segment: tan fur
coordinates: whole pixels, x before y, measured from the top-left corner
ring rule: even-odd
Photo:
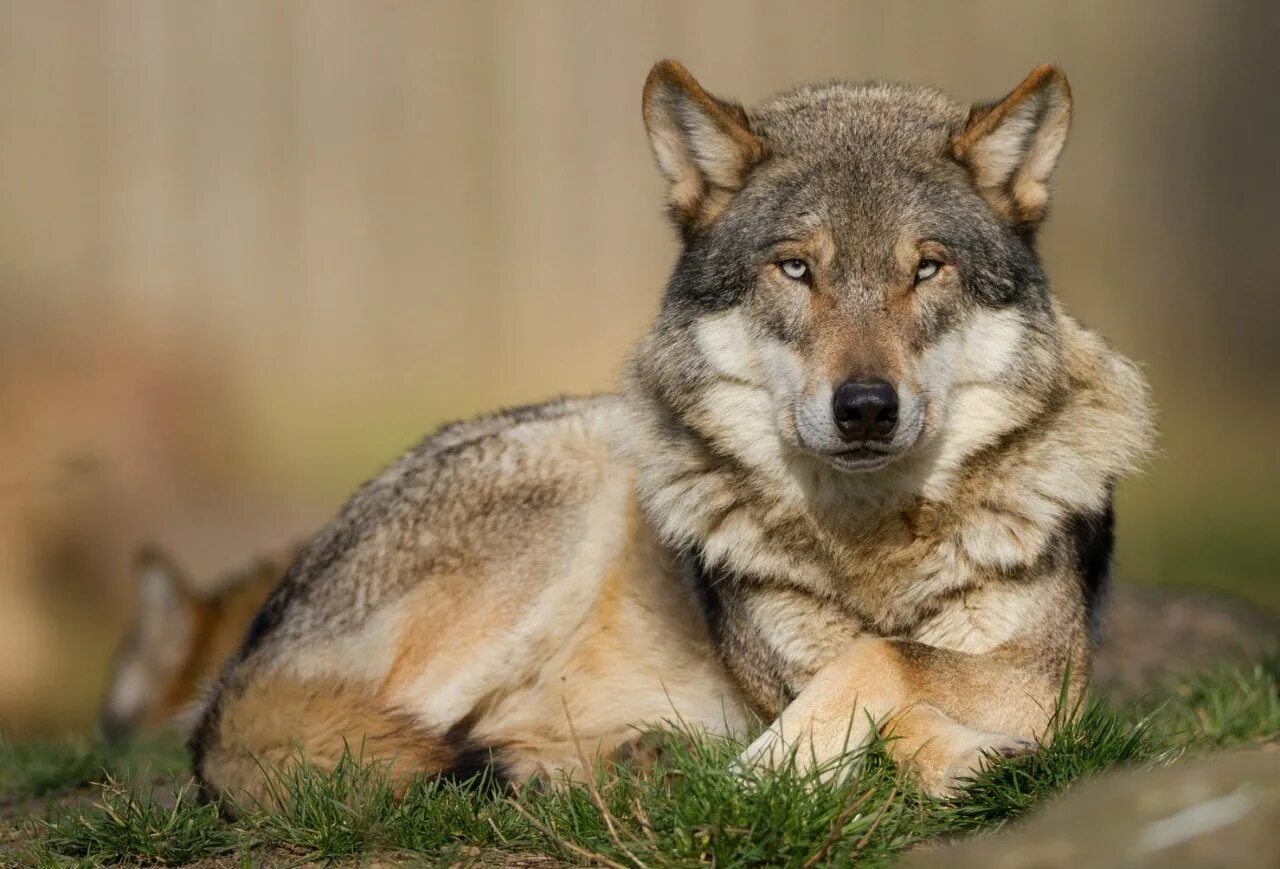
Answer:
[[[977,184],[998,211],[1015,220],[1030,223],[1042,219],[1048,199],[1047,181],[1065,141],[1071,117],[1071,93],[1065,76],[1052,65],[1042,65],[1033,70],[1023,82],[1001,101],[993,105],[977,107],[972,111],[966,129],[952,142],[955,158],[972,167]]]
[[[930,792],[948,793],[991,752],[1019,753],[1044,736],[1062,689],[1074,701],[1089,674],[1090,637],[1110,555],[1113,485],[1142,461],[1154,435],[1146,386],[1136,368],[1069,317],[1053,299],[1033,247],[1047,180],[1070,118],[1069,91],[1056,70],[1039,70],[1002,103],[968,111],[934,90],[882,84],[803,87],[750,111],[711,96],[678,64],[660,63],[645,84],[645,120],[686,246],[659,318],[634,353],[622,396],[552,402],[448,427],[407,453],[361,489],[291,567],[224,676],[193,743],[197,774],[212,793],[261,794],[261,769],[287,763],[291,748],[331,766],[342,743],[363,735],[367,758],[403,762],[404,773],[466,775],[483,755],[506,777],[574,775],[669,721],[718,733],[740,731],[755,714],[774,718],[738,765],[773,765],[794,749],[802,762],[833,763],[881,731]],[[891,378],[900,413],[881,442],[852,446],[833,418],[832,393],[844,378]],[[804,258],[804,281],[789,278],[778,258]],[[940,265],[926,280],[919,271],[924,257]]]
[[[862,749],[877,732],[887,737],[890,754],[899,762],[913,766],[927,792],[952,793],[964,778],[979,770],[985,751],[1006,755],[1025,752],[1047,735],[1047,726],[1056,713],[1061,687],[1045,672],[1038,674],[1037,649],[1010,643],[979,654],[949,651],[945,645],[928,645],[908,640],[858,639],[815,674],[771,726],[743,754],[742,763],[772,765],[791,755],[802,769]],[[1083,678],[1072,678],[1066,697],[1073,704],[1081,691]],[[1087,644],[1082,638],[1070,652],[1087,662]]]
[[[241,687],[228,686],[234,700],[229,702],[209,755],[204,773],[208,780],[237,783],[223,792],[241,809],[272,805],[273,789],[280,793],[280,783],[271,779],[301,760],[322,769],[332,769],[347,752],[353,757],[386,764],[389,782],[400,792],[418,770],[448,767],[457,760],[458,752],[446,739],[420,728],[410,714],[382,704],[377,696],[357,686],[331,681],[306,681],[282,675],[251,680]]]
[[[451,772],[459,756],[493,751],[506,775],[519,779],[535,774],[581,774],[581,758],[606,757],[648,729],[677,721],[721,733],[742,728],[748,717],[707,636],[704,623],[668,552],[657,544],[635,501],[633,476],[612,450],[613,435],[626,419],[621,402],[609,399],[583,403],[571,414],[499,427],[476,425],[474,441],[458,438],[478,455],[504,454],[524,475],[514,479],[498,464],[474,466],[466,493],[442,491],[440,505],[473,516],[482,503],[491,521],[509,522],[517,539],[530,518],[527,481],[539,479],[541,548],[519,544],[444,560],[401,593],[383,599],[358,628],[303,637],[254,651],[230,670],[197,741],[201,748],[200,777],[217,792],[259,792],[261,773],[247,758],[264,758],[268,768],[284,759],[283,744],[322,764],[331,763],[339,740],[392,714],[430,748],[411,757],[418,773]],[[307,687],[284,697],[282,707],[295,709],[251,726],[274,691],[253,687],[291,681]],[[456,535],[450,547],[466,546],[467,527],[436,523],[424,534]],[[365,758],[384,761],[401,743],[366,741]],[[314,729],[289,723],[318,714],[328,723]],[[470,462],[465,452],[444,454],[444,463]],[[446,448],[429,445],[421,455],[439,455]]]
[[[188,728],[194,707],[223,664],[238,649],[249,623],[279,580],[297,550],[289,550],[256,560],[250,565],[215,578],[213,582],[200,586],[190,581],[169,556],[149,546],[139,553],[137,572],[140,585],[147,580],[168,585],[178,610],[158,610],[143,603],[136,615],[135,622],[117,650],[112,675],[104,696],[102,728],[113,739],[125,739],[171,727]]]
[[[694,226],[707,226],[721,214],[732,193],[739,189],[749,169],[765,156],[764,144],[747,129],[745,113],[740,106],[717,99],[706,92],[682,65],[674,61],[663,61],[654,66],[646,82],[643,97],[643,116],[656,150],[660,167],[671,183],[670,198],[673,210],[681,221]]]
[[[209,625],[207,643],[193,657],[193,678],[189,679],[191,687],[202,687],[214,675],[221,666],[240,646],[249,623],[279,581],[288,565],[296,555],[297,549],[291,549],[278,555],[257,560],[247,572],[233,576],[227,585],[220,588],[202,602],[203,618]]]
[[[739,697],[729,686],[720,664],[709,652],[705,627],[685,591],[672,584],[670,559],[656,546],[633,504],[627,548],[600,576],[600,587],[591,611],[560,652],[540,664],[536,679],[493,701],[473,735],[482,743],[499,746],[510,772],[520,778],[534,773],[582,775],[580,757],[604,759],[651,728],[681,724],[722,733],[740,731],[747,722]]]

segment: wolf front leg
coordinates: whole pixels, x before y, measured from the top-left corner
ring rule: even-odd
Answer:
[[[856,640],[848,650],[822,668],[771,726],[741,754],[738,767],[772,768],[792,757],[801,770],[817,764],[835,770],[842,755],[867,747],[877,732],[889,737],[888,748],[895,761],[912,769],[927,792],[937,795],[953,794],[962,780],[980,770],[986,752],[1009,757],[1030,750],[1046,730],[1061,695],[1064,666],[1048,665],[1042,653],[1010,645],[982,654],[966,654],[911,641],[867,638]],[[1083,679],[1073,678],[1069,698],[1077,695]]]

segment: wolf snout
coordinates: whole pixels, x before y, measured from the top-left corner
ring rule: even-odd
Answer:
[[[839,385],[833,393],[833,415],[842,439],[850,443],[889,439],[898,423],[899,400],[897,391],[890,382],[880,379],[862,381],[847,380]]]

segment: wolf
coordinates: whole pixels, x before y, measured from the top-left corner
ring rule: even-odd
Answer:
[[[882,83],[805,85],[750,109],[710,94],[676,61],[654,66],[643,91],[643,116],[682,245],[657,318],[635,349],[620,394],[560,400],[447,427],[419,444],[362,487],[289,569],[225,671],[192,741],[194,768],[207,795],[264,799],[266,774],[303,758],[323,768],[349,750],[388,764],[397,787],[417,776],[583,776],[585,766],[627,750],[642,732],[671,722],[717,734],[740,734],[755,720],[769,723],[738,757],[742,773],[786,763],[836,765],[880,735],[928,793],[952,793],[990,757],[1031,751],[1062,701],[1073,703],[1084,686],[1113,546],[1113,489],[1142,464],[1154,437],[1148,389],[1138,369],[1070,316],[1051,291],[1035,245],[1073,108],[1067,80],[1056,67],[1040,66],[1002,100],[965,107],[934,88]]]
[[[144,545],[135,554],[133,573],[137,590],[134,619],[116,652],[99,716],[99,731],[108,742],[120,743],[168,729],[189,730],[199,706],[202,691],[212,685],[224,662],[238,650],[248,625],[297,554],[297,546],[268,554],[221,576],[209,585],[197,586],[168,553],[153,545]]]

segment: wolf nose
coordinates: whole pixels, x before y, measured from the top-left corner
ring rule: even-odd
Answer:
[[[883,380],[859,381],[848,380],[842,383],[835,390],[833,401],[833,413],[838,428],[843,439],[850,442],[887,439],[892,433],[897,423],[899,405],[898,396],[892,384]]]

